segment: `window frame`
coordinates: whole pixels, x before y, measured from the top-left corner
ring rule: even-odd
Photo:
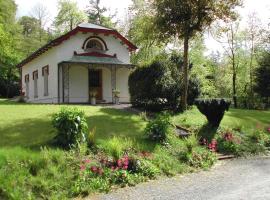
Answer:
[[[33,75],[32,73],[33,76],[34,85],[33,83],[34,86],[34,98],[38,98],[38,70],[33,71]]]
[[[49,65],[45,65],[47,66],[42,67],[42,74],[44,81],[44,86],[43,90],[44,88],[44,94],[42,95],[46,96],[49,96],[49,80],[48,82],[49,74]]]

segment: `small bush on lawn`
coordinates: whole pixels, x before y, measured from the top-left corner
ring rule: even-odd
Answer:
[[[57,133],[56,140],[57,144],[58,144],[65,148],[69,148],[73,145],[74,145],[78,142],[86,141],[85,140],[85,136],[88,131],[88,125],[87,125],[84,112],[79,110],[76,108],[62,108],[60,112],[53,115],[52,117],[52,121],[53,127],[57,129]]]
[[[228,111],[231,103],[229,100],[223,99],[197,99],[195,102],[195,104],[201,113],[205,115],[208,121],[208,123],[214,127],[218,127],[224,115],[225,111]]]
[[[167,135],[169,134],[171,124],[170,123],[170,117],[168,113],[164,113],[162,114],[158,114],[154,120],[150,121],[147,125],[145,129],[145,132],[150,140],[161,142],[163,142],[167,139]]]

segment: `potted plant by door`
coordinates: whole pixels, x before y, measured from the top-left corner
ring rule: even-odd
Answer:
[[[119,104],[120,92],[119,90],[115,89],[113,90],[114,104]]]
[[[90,101],[91,105],[96,105],[96,101],[97,91],[95,90],[91,90],[90,93]]]

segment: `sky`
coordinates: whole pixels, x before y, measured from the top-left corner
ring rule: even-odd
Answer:
[[[244,27],[246,20],[247,22],[247,17],[249,13],[256,12],[264,25],[270,24],[270,0],[244,0],[243,8],[239,8],[240,15],[242,19],[243,25]],[[18,7],[18,11],[17,16],[18,17],[25,15],[31,15],[31,10],[37,3],[41,3],[47,7],[52,17],[49,21],[51,23],[57,14],[57,0],[15,0]],[[101,5],[108,7],[113,14],[117,11],[117,17],[121,20],[124,16],[128,8],[131,4],[131,0],[101,0]],[[207,37],[206,46],[211,46],[213,51],[220,50],[219,44],[211,37]],[[90,0],[76,0],[81,10],[85,10],[89,1]]]

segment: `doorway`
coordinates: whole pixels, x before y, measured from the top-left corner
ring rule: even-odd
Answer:
[[[103,98],[102,93],[102,71],[101,69],[97,70],[90,69],[88,72],[89,76],[89,95],[91,91],[96,93],[96,100],[98,101],[102,101]]]

